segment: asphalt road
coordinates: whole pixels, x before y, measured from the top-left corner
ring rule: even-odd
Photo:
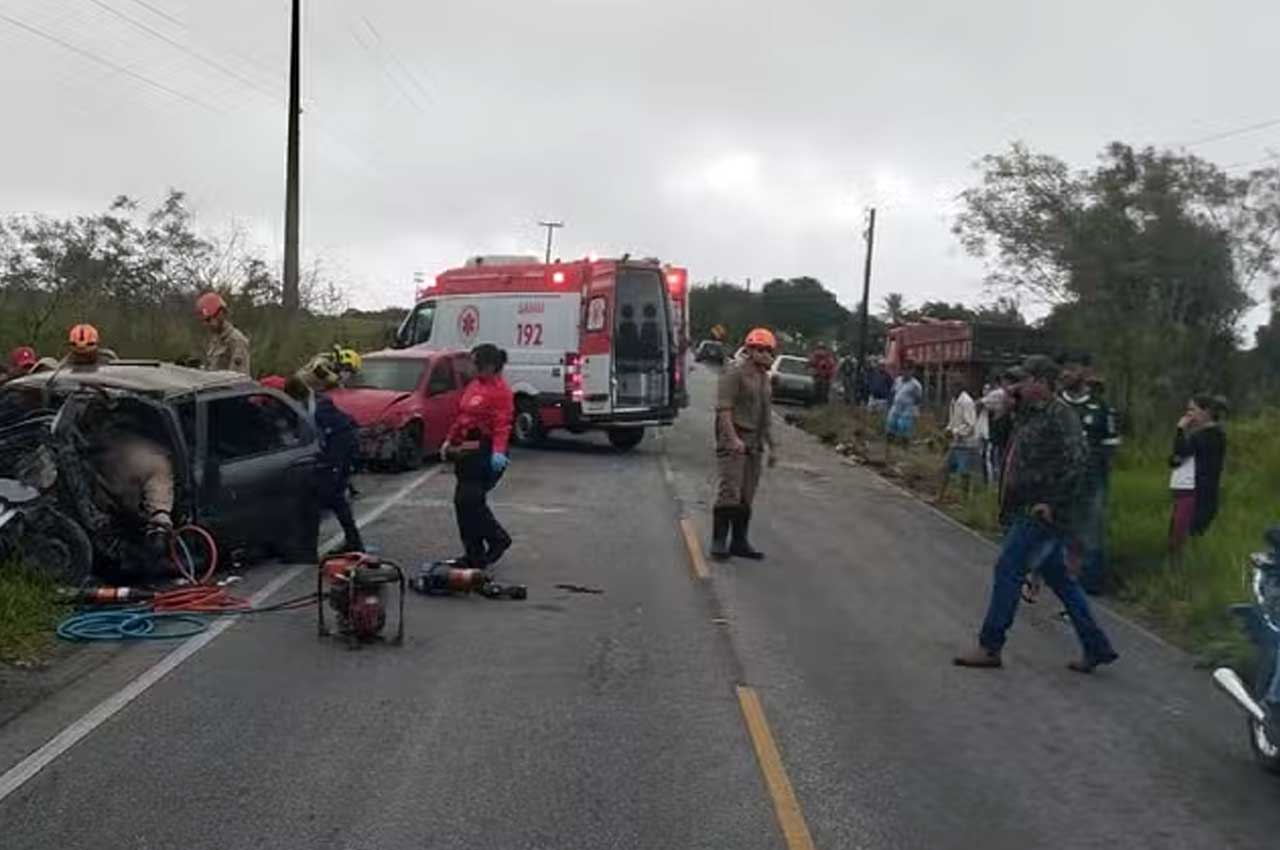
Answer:
[[[590,436],[518,453],[493,502],[518,542],[502,566],[506,578],[530,585],[527,602],[410,597],[407,645],[351,651],[315,637],[310,613],[278,614],[238,623],[156,683],[0,803],[0,846],[7,848],[803,848],[806,832],[818,848],[1265,848],[1280,837],[1280,786],[1250,764],[1239,718],[1186,657],[1106,613],[1102,618],[1123,656],[1120,663],[1088,679],[1063,669],[1077,648],[1049,600],[1021,613],[1000,672],[952,668],[950,655],[970,644],[983,608],[993,551],[989,545],[794,431],[784,431],[784,463],[764,481],[754,542],[771,556],[764,564],[711,565],[702,579],[680,533],[684,513],[702,541],[712,480],[708,372],[694,371],[695,402],[676,427],[621,456]],[[385,506],[365,537],[407,565],[456,552],[448,475],[442,471],[389,505],[405,477],[372,480],[361,510]],[[95,665],[0,727],[0,773],[166,652],[143,647],[105,652]],[[597,588],[599,595],[558,591],[557,582]],[[284,568],[265,568],[253,578],[260,585]],[[305,588],[301,575],[280,596]]]

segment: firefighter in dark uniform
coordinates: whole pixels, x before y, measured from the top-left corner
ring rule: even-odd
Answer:
[[[777,456],[772,427],[771,388],[769,371],[777,344],[773,332],[757,327],[745,339],[746,356],[725,369],[719,380],[715,419],[717,464],[719,481],[713,516],[713,538],[710,555],[720,561],[734,555],[759,561],[765,555],[751,546],[748,535],[754,497],[762,470],[764,450],[768,449],[768,464],[774,466]]]
[[[468,567],[484,569],[494,564],[511,545],[512,539],[494,516],[487,503],[487,494],[498,482],[508,465],[507,452],[514,414],[513,393],[501,375],[507,359],[505,351],[491,344],[482,344],[472,350],[471,355],[478,374],[465,388],[459,406],[459,412],[446,437],[440,456],[454,462],[457,479],[454,498],[457,523]]]
[[[344,534],[342,552],[364,552],[364,544],[347,496],[350,478],[358,452],[356,422],[325,395],[329,382],[314,389],[302,375],[296,374],[285,381],[284,392],[296,401],[307,411],[320,436],[321,452],[316,474],[316,496],[320,507],[332,511]],[[331,382],[336,385],[336,375]]]

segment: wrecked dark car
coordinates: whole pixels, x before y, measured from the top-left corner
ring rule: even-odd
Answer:
[[[319,518],[313,483],[319,448],[316,432],[305,413],[289,398],[236,373],[200,371],[156,361],[119,360],[98,365],[70,366],[13,380],[0,387],[0,477],[35,490],[80,526],[92,542],[92,569],[101,576],[128,575],[156,559],[155,530],[195,524],[212,533],[224,560],[274,555],[291,562],[316,560]],[[75,578],[73,564],[61,568]]]

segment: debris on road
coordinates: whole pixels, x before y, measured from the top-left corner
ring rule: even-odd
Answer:
[[[558,589],[564,590],[571,593],[588,594],[603,594],[605,590],[576,584],[568,583],[559,583],[554,586]]]

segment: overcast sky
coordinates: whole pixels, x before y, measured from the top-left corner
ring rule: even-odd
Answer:
[[[879,207],[873,303],[890,290],[909,299],[984,300],[981,265],[963,255],[950,231],[955,194],[974,179],[973,161],[1018,139],[1083,167],[1111,139],[1174,146],[1280,117],[1273,95],[1280,3],[1125,0],[926,2],[639,0],[427,0],[305,0],[303,251],[342,264],[352,282],[357,306],[408,305],[414,271],[437,272],[475,253],[541,252],[540,218],[561,218],[557,255],[632,251],[689,266],[695,280],[817,276],[851,306],[859,299],[864,208]],[[244,221],[274,253],[282,241],[288,0],[0,0],[0,70],[4,94],[0,132],[0,213],[98,211],[120,192],[154,201],[171,185],[188,191],[204,228]],[[1280,124],[1193,147],[1223,165],[1253,162],[1280,148]]]

